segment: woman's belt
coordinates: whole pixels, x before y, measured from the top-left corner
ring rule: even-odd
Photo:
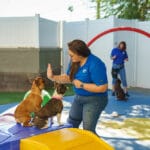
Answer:
[[[117,69],[122,69],[124,66],[124,64],[113,64],[112,68]]]

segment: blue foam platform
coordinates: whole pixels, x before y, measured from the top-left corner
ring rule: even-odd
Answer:
[[[3,126],[1,123],[0,128],[0,150],[19,150],[20,140],[21,139],[35,135],[41,134],[64,128],[69,128],[73,126],[69,124],[65,124],[61,126],[52,126],[48,128],[44,129],[38,129],[35,127],[23,127],[19,124],[13,123],[7,124],[9,123],[5,124],[4,122]]]

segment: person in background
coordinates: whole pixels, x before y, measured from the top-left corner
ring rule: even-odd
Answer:
[[[118,77],[118,73],[119,74],[124,88],[125,95],[128,96],[129,96],[127,89],[127,85],[126,76],[125,66],[124,64],[127,60],[128,62],[128,55],[126,49],[126,43],[123,41],[121,41],[118,46],[118,47],[112,49],[111,54],[111,59],[113,60],[112,67],[112,79],[113,77],[112,82],[112,96],[115,96],[115,92],[114,87],[115,82]]]
[[[95,130],[97,123],[101,113],[105,108],[108,102],[108,93],[107,95],[108,84],[105,65],[100,58],[92,54],[90,50],[87,46],[84,41],[76,39],[68,43],[68,51],[70,58],[71,59],[69,64],[68,67],[67,73],[63,75],[53,75],[51,66],[49,63],[47,70],[47,77],[51,80],[59,82],[68,83],[72,83],[74,87],[75,96],[70,110],[68,119],[68,123],[72,124],[74,128],[78,128],[82,121],[83,123],[83,129],[88,130],[96,134],[97,136],[97,134]]]

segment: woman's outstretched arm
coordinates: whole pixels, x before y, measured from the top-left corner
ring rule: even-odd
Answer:
[[[53,75],[53,73],[52,69],[51,64],[48,64],[47,71],[47,78],[53,81],[54,81],[62,83],[71,83],[69,76],[67,74],[57,75]]]

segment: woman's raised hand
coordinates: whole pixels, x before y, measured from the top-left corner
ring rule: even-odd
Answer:
[[[53,77],[53,73],[52,69],[51,64],[48,64],[47,71],[47,77],[48,79],[52,79]]]

